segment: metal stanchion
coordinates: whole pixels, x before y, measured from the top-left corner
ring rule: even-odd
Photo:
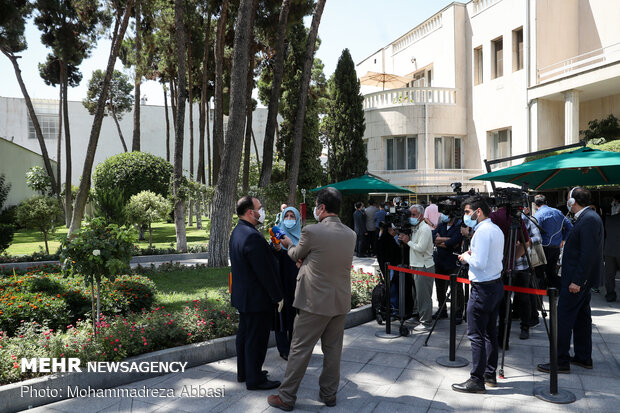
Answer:
[[[390,264],[388,261],[385,265],[385,272],[384,272],[386,292],[385,296],[386,304],[386,318],[385,316],[386,332],[378,331],[375,334],[376,337],[387,339],[394,339],[400,337],[400,334],[396,334],[391,332],[391,304],[390,295],[391,283],[389,269]]]
[[[558,292],[557,288],[548,288],[550,320],[550,385],[548,391],[545,386],[540,386],[536,388],[534,393],[537,398],[549,402],[559,404],[567,404],[576,401],[576,396],[568,390],[558,389],[558,375],[557,352],[557,332],[558,322],[557,318]]]
[[[451,304],[450,313],[450,327],[449,350],[449,357],[444,356],[437,358],[436,362],[441,365],[447,367],[463,367],[468,365],[468,360],[462,357],[456,357],[456,323],[457,301],[457,274],[451,274],[450,277]]]

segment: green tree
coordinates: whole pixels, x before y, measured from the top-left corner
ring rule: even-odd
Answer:
[[[368,162],[362,138],[365,130],[363,107],[363,97],[360,93],[360,87],[355,70],[355,66],[348,49],[344,49],[339,59],[336,70],[330,82],[330,95],[328,113],[325,123],[329,149],[328,162],[329,181],[337,182],[362,175],[367,170]]]
[[[71,183],[72,173],[72,160],[71,141],[68,108],[68,65],[79,66],[84,59],[89,56],[91,49],[95,46],[99,31],[99,23],[105,20],[103,11],[99,9],[99,0],[81,0],[77,1],[55,0],[35,0],[34,5],[37,11],[34,22],[42,33],[41,38],[42,43],[51,49],[58,60],[62,91],[62,98],[65,141],[65,209],[66,221],[68,225],[72,211]]]
[[[17,213],[17,220],[23,227],[37,229],[43,234],[44,238],[46,252],[49,256],[48,238],[48,234],[55,231],[56,227],[62,222],[62,211],[58,204],[57,200],[51,197],[40,196],[36,196],[22,202],[18,208]]]
[[[110,115],[115,122],[121,143],[125,152],[129,151],[128,150],[119,122],[122,118],[124,114],[130,111],[133,103],[133,97],[131,94],[133,87],[129,81],[128,76],[117,70],[114,70],[111,80],[105,106],[104,116]],[[102,87],[105,74],[102,70],[95,70],[89,82],[87,96],[82,102],[91,115],[95,114]]]
[[[588,142],[592,139],[603,138],[608,141],[620,139],[620,128],[618,118],[611,114],[608,117],[600,120],[596,119],[589,121],[587,130],[581,130],[580,132]]]
[[[49,177],[43,168],[39,166],[32,166],[26,174],[26,183],[29,188],[34,191],[44,196],[50,196],[53,194],[51,186],[51,182]]]
[[[15,228],[12,224],[4,223],[0,221],[0,253],[4,252],[8,247],[12,241],[15,230]],[[2,217],[4,210],[4,206],[8,196],[11,186],[9,183],[6,183],[6,179],[4,174],[0,174],[0,217]]]
[[[41,128],[32,103],[21,74],[21,70],[18,63],[19,55],[17,54],[27,49],[27,42],[24,34],[26,21],[30,16],[32,12],[32,4],[26,0],[0,0],[0,47],[0,51],[11,61],[15,74],[26,104],[29,116],[33,124],[36,136],[39,143],[44,163],[45,169],[51,180],[53,189],[56,194],[60,194],[60,183],[56,181]]]
[[[135,224],[148,226],[149,234],[149,246],[152,247],[152,223],[158,220],[165,219],[170,211],[170,204],[165,198],[160,195],[150,191],[143,191],[131,197],[126,207],[126,211],[128,220]]]
[[[151,191],[164,197],[168,195],[170,182],[172,177],[173,166],[162,158],[146,152],[127,152],[110,157],[96,167],[93,176],[94,193],[107,192],[122,188],[127,198],[145,190]]]

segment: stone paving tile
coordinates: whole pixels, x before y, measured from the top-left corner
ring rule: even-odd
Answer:
[[[371,351],[352,348],[344,348],[342,353],[341,360],[346,361],[362,363],[367,363],[376,353]]]
[[[366,364],[359,372],[352,375],[349,379],[353,382],[358,383],[358,382],[373,383],[379,385],[391,384],[395,382],[402,373],[405,368],[389,367]]]
[[[405,354],[385,353],[377,352],[371,360],[368,361],[368,364],[373,365],[378,365],[382,366],[391,367],[403,368],[407,367],[412,360],[410,356]]]
[[[413,405],[408,401],[404,403],[400,403],[390,400],[383,400],[379,402],[374,411],[377,412],[391,412],[422,413],[426,413],[429,407],[428,405]]]
[[[109,398],[86,397],[82,398],[76,398],[60,401],[53,404],[52,408],[59,411],[72,413],[77,412],[86,412],[99,411],[120,403],[122,399],[118,398]]]

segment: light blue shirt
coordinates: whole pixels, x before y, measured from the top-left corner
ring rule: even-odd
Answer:
[[[572,225],[568,219],[558,210],[547,205],[542,205],[534,215],[543,231],[542,234],[542,246],[550,246],[559,247],[562,241],[566,240],[571,229],[572,229]]]
[[[492,222],[490,218],[488,218],[476,225],[475,231],[471,243],[471,255],[467,253],[464,254],[464,260],[469,266],[469,278],[471,281],[478,282],[492,281],[500,277],[503,266],[504,236],[500,228]]]

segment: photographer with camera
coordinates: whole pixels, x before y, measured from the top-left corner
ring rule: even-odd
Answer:
[[[433,257],[435,264],[435,272],[438,274],[450,275],[456,272],[458,260],[455,253],[461,253],[461,244],[463,239],[460,228],[462,222],[457,216],[458,212],[458,206],[451,200],[445,200],[438,204],[440,212],[438,227],[432,233],[435,246],[437,247]],[[457,294],[456,324],[461,324],[463,317],[464,298],[463,285],[457,282],[457,291],[451,293]],[[435,279],[435,283],[438,301],[440,309],[446,298],[446,294],[449,282],[448,280]],[[447,318],[448,315],[445,306],[443,311],[440,315],[439,310],[433,315],[433,318]]]
[[[551,287],[560,288],[560,280],[557,273],[558,262],[561,248],[573,227],[570,221],[564,216],[560,210],[548,206],[545,195],[539,194],[535,196],[534,201],[538,209],[534,216],[542,230],[542,240],[543,250],[548,264],[537,267],[537,277],[542,281],[541,285]]]
[[[432,232],[429,226],[423,220],[424,208],[417,204],[410,207],[409,212],[410,212],[409,223],[411,227],[411,236],[404,233],[399,234],[399,240],[409,246],[409,264],[411,269],[434,273],[433,246]],[[413,329],[415,331],[430,331],[432,322],[432,294],[433,278],[416,274],[414,274],[415,297],[416,305],[420,319],[420,324]]]
[[[469,379],[465,382],[452,385],[452,389],[459,392],[476,393],[486,393],[485,383],[495,387],[498,358],[497,321],[499,306],[503,296],[503,285],[501,277],[504,245],[504,237],[501,229],[489,219],[490,207],[483,198],[478,196],[466,198],[462,205],[464,212],[463,222],[475,230],[471,243],[470,250],[457,257],[461,262],[469,264],[469,270],[468,274],[471,281],[471,292],[467,307],[467,333],[471,342],[472,358],[472,369]]]

